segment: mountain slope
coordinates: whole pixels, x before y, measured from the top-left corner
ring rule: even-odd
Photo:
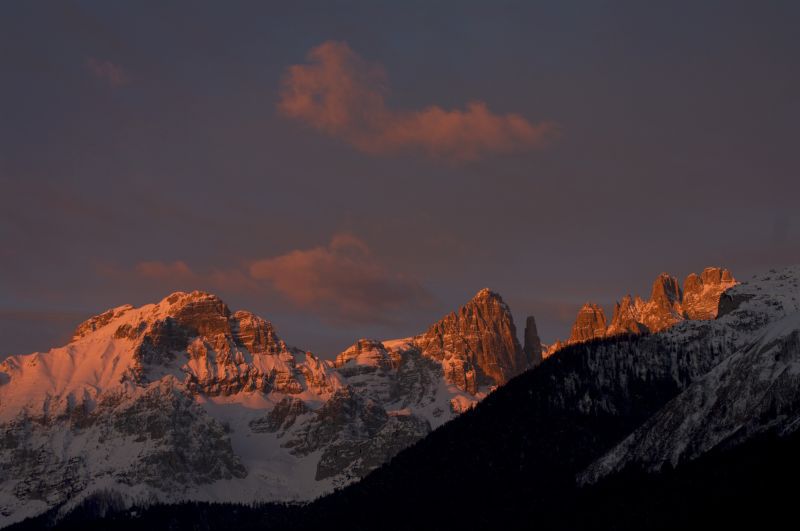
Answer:
[[[331,361],[321,360],[311,353],[285,344],[270,323],[248,312],[233,312],[216,296],[202,292],[176,293],[158,303],[136,308],[122,305],[81,323],[69,345],[43,353],[10,357],[0,365],[0,478],[0,526],[60,505],[67,509],[98,489],[118,491],[127,502],[146,500],[177,501],[185,499],[250,502],[254,501],[308,499],[359,478],[435,428],[473,406],[498,385],[527,368],[527,359],[518,343],[510,312],[498,294],[484,289],[464,306],[415,338],[387,341],[361,340]]]
[[[799,311],[796,292],[786,287],[799,281],[799,269],[790,269],[777,274],[762,276],[729,289],[720,299],[718,319],[711,321],[684,320],[658,334],[622,335],[569,345],[534,369],[511,380],[476,406],[406,449],[362,480],[303,507],[272,505],[255,510],[228,506],[159,506],[118,511],[94,523],[98,527],[134,528],[141,523],[159,528],[182,529],[204,528],[210,522],[225,522],[226,527],[292,530],[328,528],[369,529],[455,529],[516,528],[569,529],[616,528],[620,518],[612,508],[629,506],[614,496],[627,493],[632,500],[640,499],[640,488],[655,485],[653,492],[676,492],[674,484],[647,476],[614,474],[593,488],[581,488],[574,479],[594,461],[606,454],[682,392],[693,388],[707,374],[767,334],[769,327]],[[674,517],[674,508],[649,505],[654,514]],[[714,485],[711,479],[691,473],[686,477]],[[642,528],[642,521],[623,522],[623,528]],[[585,517],[596,513],[603,518]]]
[[[771,278],[761,278],[729,289],[727,298],[740,302],[714,321],[684,321],[659,334],[623,336],[570,345],[543,362],[539,367],[510,381],[473,409],[429,435],[356,484],[313,503],[270,529],[306,529],[346,525],[350,529],[374,529],[378,523],[385,529],[414,529],[421,524],[420,514],[425,514],[424,526],[433,529],[465,529],[551,527],[558,528],[572,510],[571,497],[578,492],[574,476],[614,446],[668,402],[725,359],[752,341],[769,325],[796,311],[782,281]],[[398,500],[415,511],[396,511]],[[800,279],[799,271],[791,270],[785,274]],[[387,523],[385,514],[393,515]]]
[[[739,349],[679,395],[612,451],[592,465],[581,477],[581,481],[592,482],[605,475],[633,466],[659,471],[665,465],[676,466],[720,446],[730,446],[764,432],[773,431],[783,435],[796,431],[800,426],[800,282],[796,270],[768,274],[761,277],[762,284],[771,284],[776,295],[771,299],[775,308],[789,314],[767,325],[757,333],[751,342]],[[733,290],[729,295],[732,301],[737,297],[744,303],[744,295]]]
[[[564,343],[558,342],[547,351],[549,355],[565,345],[623,334],[657,333],[665,330],[684,320],[710,320],[716,317],[720,299],[724,292],[738,283],[728,270],[716,267],[708,267],[699,275],[692,273],[686,277],[682,291],[676,278],[666,273],[660,274],[653,283],[650,298],[646,301],[640,298],[627,295],[615,304],[611,321],[607,324],[606,316],[601,307],[593,303],[585,303],[577,314],[570,336]]]
[[[629,492],[633,496],[642,484],[630,479],[601,491],[581,489],[575,482],[575,476],[612,448],[676,396],[765,332],[766,328],[798,310],[783,282],[766,276],[730,289],[723,299],[724,310],[715,321],[683,321],[659,334],[618,336],[570,345],[543,362],[540,366],[511,380],[475,407],[427,436],[357,483],[303,507],[267,506],[255,512],[228,507],[199,507],[197,518],[188,507],[177,508],[178,519],[168,506],[146,509],[142,521],[187,530],[224,515],[239,527],[281,530],[332,528],[363,529],[526,529],[573,529],[614,528],[614,512],[594,504],[597,499],[625,508],[625,501],[616,501],[609,493]],[[123,511],[97,525],[136,523],[140,517]],[[578,510],[601,512],[608,520],[594,520]],[[655,507],[654,514],[671,514],[669,509]],[[785,274],[800,279],[800,272],[792,270]]]

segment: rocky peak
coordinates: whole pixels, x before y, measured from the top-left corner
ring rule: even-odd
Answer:
[[[527,317],[524,335],[524,345],[523,349],[527,362],[531,366],[535,366],[542,362],[542,345],[541,340],[538,334],[535,318],[532,315]]]
[[[413,339],[415,346],[426,356],[442,362],[447,381],[471,393],[476,393],[479,387],[500,385],[528,368],[528,362],[517,338],[515,325],[509,308],[498,294],[488,289],[482,289],[471,300],[457,311],[448,315],[433,325],[424,333]]]
[[[737,283],[730,271],[726,269],[717,267],[706,267],[700,276],[704,284],[716,284]]]
[[[110,339],[131,341],[132,364],[125,378],[143,384],[161,378],[162,374],[179,372],[185,375],[187,387],[191,392],[201,392],[210,396],[234,394],[243,391],[260,390],[266,392],[274,390],[290,393],[303,392],[302,377],[311,386],[323,392],[329,385],[324,369],[308,356],[300,364],[295,356],[303,356],[303,351],[288,346],[277,334],[271,323],[247,311],[232,313],[228,306],[216,295],[199,291],[173,293],[158,303],[136,308],[126,306],[107,311],[83,323],[76,332],[76,340],[107,327]]]
[[[666,310],[674,310],[679,308],[682,297],[681,289],[677,279],[666,273],[661,273],[654,282],[651,293],[650,302]]]
[[[141,320],[137,325],[128,323],[121,325],[117,331],[117,336],[134,339],[140,335],[146,340],[157,345],[164,342],[165,336],[171,337],[173,341],[169,341],[169,348],[177,349],[185,348],[191,338],[199,338],[215,349],[228,351],[238,348],[245,348],[252,354],[280,355],[292,350],[280,339],[271,323],[248,311],[239,311],[232,313],[228,306],[216,295],[199,291],[194,291],[190,293],[180,292],[173,293],[154,306],[142,308],[139,316]]]
[[[353,345],[338,355],[334,362],[334,366],[338,368],[343,367],[352,361],[354,365],[379,368],[378,367],[388,368],[393,364],[389,353],[382,342],[370,339],[360,339]]]
[[[640,314],[640,322],[651,332],[658,332],[670,327],[684,318],[681,306],[682,293],[677,279],[666,273],[662,273],[658,276],[653,285],[650,299],[643,307]]]
[[[231,311],[224,302],[215,295],[198,291],[189,293],[177,292],[164,299],[159,306],[163,307],[166,302],[166,315],[172,318],[191,335],[198,336],[214,336],[220,334],[231,335],[230,323]]]
[[[647,331],[646,327],[641,323],[641,315],[644,304],[640,297],[632,298],[629,294],[615,304],[611,323],[605,335],[610,336],[622,334],[639,334]]]
[[[80,324],[76,329],[72,337],[72,342],[82,338],[91,333],[107,325],[113,320],[117,319],[133,308],[131,305],[126,305],[111,309],[98,315],[92,317]]]
[[[586,341],[604,336],[606,329],[606,318],[602,309],[596,304],[586,302],[579,311],[575,322],[572,328],[571,334],[568,343],[576,343]]]
[[[682,306],[684,316],[688,319],[712,319],[717,316],[720,297],[725,290],[737,284],[729,270],[716,267],[708,267],[699,275],[691,274],[685,279]]]
[[[547,350],[546,355],[556,351],[564,345],[588,340],[593,338],[613,336],[621,334],[639,334],[649,332],[653,333],[662,331],[685,319],[713,319],[717,317],[722,294],[729,288],[737,284],[730,271],[716,267],[708,267],[699,275],[693,273],[687,276],[682,290],[676,278],[666,273],[660,274],[653,283],[650,299],[645,301],[638,297],[626,296],[615,304],[614,311],[610,325],[605,329],[605,317],[598,305],[587,303],[580,309],[568,341],[564,343],[556,342]]]
[[[499,299],[502,303],[502,297],[496,292],[495,292],[489,288],[483,288],[477,292],[475,296],[470,301],[477,301],[489,299]]]
[[[238,311],[231,317],[231,331],[236,343],[246,348],[253,354],[262,354],[277,355],[290,349],[285,342],[278,337],[272,324],[264,319],[246,311]]]

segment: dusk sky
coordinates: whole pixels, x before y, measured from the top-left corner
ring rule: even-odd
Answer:
[[[513,309],[520,334],[526,314],[535,314],[544,342],[566,337],[579,305],[590,299],[608,307],[626,292],[648,296],[651,282],[663,270],[682,278],[709,265],[728,267],[740,281],[758,271],[800,262],[800,59],[798,2],[550,2],[228,2],[142,2],[9,2],[0,6],[0,358],[64,344],[79,321],[114,306],[155,302],[174,291],[200,289],[216,293],[234,309],[248,309],[270,320],[287,342],[329,358],[361,337],[390,338],[416,334],[487,286],[500,293]]]

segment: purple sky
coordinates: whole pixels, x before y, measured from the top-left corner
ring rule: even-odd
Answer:
[[[533,312],[545,341],[566,337],[577,309],[586,299],[608,305],[627,292],[647,295],[654,276],[664,270],[681,278],[708,265],[728,266],[740,280],[762,269],[800,262],[800,148],[800,44],[796,31],[800,5],[795,2],[525,2],[169,2],[9,2],[0,11],[0,357],[61,345],[78,322],[111,306],[155,302],[175,290],[204,289],[218,294],[234,309],[249,309],[274,322],[287,342],[330,357],[360,337],[403,337],[419,331],[487,286],[503,294],[520,324]]]

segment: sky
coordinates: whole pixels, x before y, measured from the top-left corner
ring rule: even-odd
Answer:
[[[413,336],[487,286],[501,294],[512,309],[521,335],[525,316],[535,314],[544,342],[567,337],[577,309],[588,300],[609,307],[626,292],[646,296],[654,279],[662,270],[682,278],[709,265],[728,267],[740,281],[761,270],[800,262],[800,134],[800,43],[798,2],[553,2],[391,1],[192,2],[8,1],[0,4],[0,357],[64,345],[78,322],[114,306],[155,302],[175,291],[200,289],[218,294],[233,309],[248,309],[273,322],[286,342],[330,358],[360,337],[389,338]]]

